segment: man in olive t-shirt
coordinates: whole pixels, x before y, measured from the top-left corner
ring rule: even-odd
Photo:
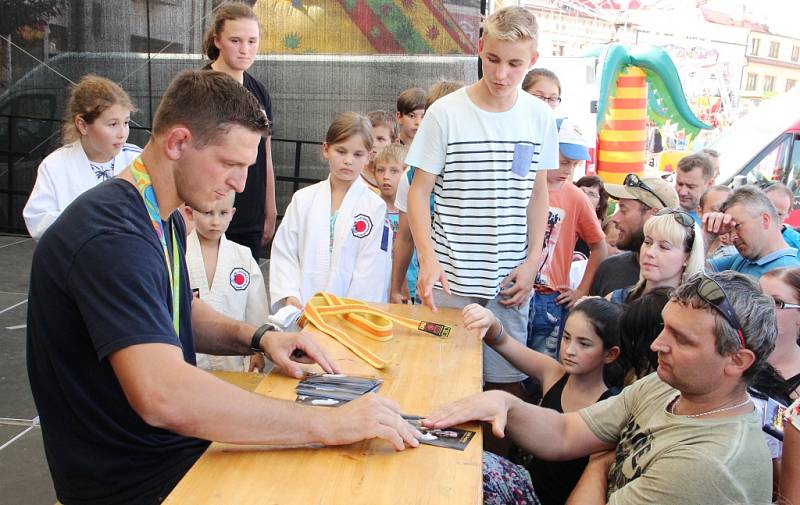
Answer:
[[[680,393],[653,374],[627,388],[619,395],[579,411],[580,415],[594,435],[606,442],[617,445],[607,479],[608,504],[668,503],[690,504],[731,503],[769,503],[771,479],[769,455],[761,433],[760,412],[752,409],[752,403],[746,404],[750,412],[724,417],[699,416],[695,418],[671,413],[669,409]]]
[[[650,347],[659,355],[657,372],[635,383],[619,395],[578,411],[564,414],[526,403],[502,391],[489,391],[445,406],[423,422],[429,427],[442,428],[471,420],[490,421],[496,436],[509,435],[516,444],[543,460],[568,460],[594,453],[567,504],[693,504],[770,503],[771,494],[771,460],[760,430],[760,417],[747,392],[747,384],[763,366],[773,349],[777,330],[774,302],[747,276],[733,271],[710,274],[699,273],[677,288],[662,312],[665,327]],[[504,473],[484,487],[485,500],[495,489],[499,495],[509,488],[519,490],[531,484]],[[498,328],[489,328],[487,334],[498,335]]]

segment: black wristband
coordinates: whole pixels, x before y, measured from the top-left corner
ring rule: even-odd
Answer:
[[[251,340],[250,347],[252,351],[260,353],[262,352],[260,345],[261,340],[264,334],[268,331],[276,331],[278,330],[276,326],[270,323],[265,323],[258,328],[254,333]]]

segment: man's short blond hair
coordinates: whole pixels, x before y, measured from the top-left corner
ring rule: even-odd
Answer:
[[[508,41],[529,40],[533,41],[533,49],[537,51],[538,39],[538,25],[534,14],[529,10],[523,7],[511,6],[499,10],[490,15],[486,20],[484,24],[484,37],[490,37],[500,40]]]

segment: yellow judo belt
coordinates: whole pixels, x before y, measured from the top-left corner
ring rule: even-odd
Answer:
[[[332,317],[342,321],[350,330],[374,340],[387,341],[393,338],[393,322],[414,330],[420,331],[444,338],[449,336],[451,327],[436,323],[417,320],[396,315],[371,307],[362,301],[338,297],[329,293],[319,292],[309,300],[298,322],[300,328],[310,324],[339,342],[372,366],[379,369],[386,367],[388,362],[338,328],[328,323]]]

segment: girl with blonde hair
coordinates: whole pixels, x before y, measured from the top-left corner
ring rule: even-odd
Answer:
[[[680,210],[666,208],[659,211],[644,224],[643,232],[645,237],[639,253],[640,278],[637,284],[629,288],[621,288],[611,292],[607,297],[611,301],[626,304],[657,288],[666,287],[675,288],[694,274],[703,270],[704,262],[704,247],[700,229],[688,214]]]

